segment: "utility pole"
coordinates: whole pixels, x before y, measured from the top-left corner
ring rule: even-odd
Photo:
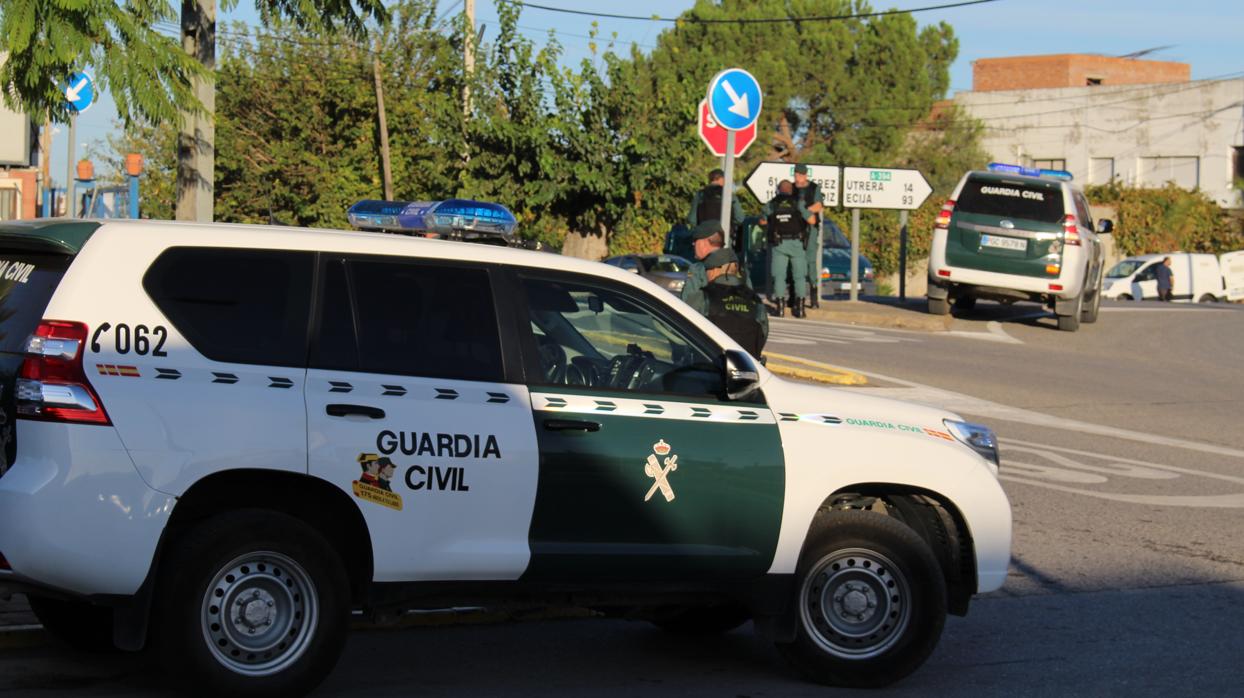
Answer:
[[[213,220],[214,171],[214,88],[216,0],[182,0],[181,27],[183,49],[209,72],[207,77],[193,79],[192,87],[205,112],[201,114],[183,112],[178,142],[177,199],[175,219],[179,220],[209,222]]]
[[[377,36],[373,58],[373,65],[375,88],[378,111],[378,121],[380,136],[380,147],[384,192],[384,198],[389,201],[394,199],[391,170],[389,142],[381,72],[381,64],[379,59],[382,42]]]
[[[65,204],[65,217],[72,217],[76,215],[75,207],[73,203],[75,192],[74,158],[76,142],[76,121],[77,115],[74,111],[69,118],[69,126],[67,152],[67,170]]]
[[[463,162],[469,163],[470,157],[470,148],[467,138],[468,131],[467,124],[470,118],[471,110],[471,83],[474,72],[475,13],[475,5],[474,0],[464,0],[465,30],[463,35],[464,45],[463,49],[464,73],[463,98],[463,149],[462,154]]]

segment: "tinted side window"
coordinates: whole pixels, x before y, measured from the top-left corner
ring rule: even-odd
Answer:
[[[355,330],[355,319],[344,264],[341,260],[332,260],[325,266],[321,289],[319,328],[313,345],[310,365],[314,368],[344,370],[358,370],[359,364]]]
[[[386,261],[358,260],[348,264],[358,331],[359,369],[368,372],[485,381],[502,381],[503,373],[499,334],[488,273],[482,269],[458,268],[417,263],[402,260]]]
[[[969,179],[964,185],[955,206],[955,211],[977,214],[994,215],[1003,218],[1020,219],[1051,223],[1060,222],[1064,216],[1062,191],[1058,185],[1047,185],[1036,182],[1009,181],[988,179]]]
[[[183,248],[170,248],[154,262],[144,278],[143,284],[148,294],[177,330],[203,355],[215,361],[288,366],[305,366],[307,327],[309,313],[314,255],[308,252],[220,248]]]

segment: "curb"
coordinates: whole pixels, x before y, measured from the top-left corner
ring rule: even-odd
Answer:
[[[824,309],[825,302],[821,308],[807,308],[806,313],[807,319],[845,324],[889,328],[919,330],[933,332],[941,332],[950,330],[953,319],[952,315],[936,316],[909,311],[899,310],[889,313],[864,310],[860,311],[841,311]]]
[[[868,379],[862,374],[839,367],[799,357],[769,352],[763,352],[769,363],[765,366],[774,374],[836,385],[859,386],[868,385]]]

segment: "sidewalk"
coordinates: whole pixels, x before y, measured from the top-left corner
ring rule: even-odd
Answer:
[[[857,301],[821,299],[820,308],[810,308],[806,319],[846,324],[937,332],[949,330],[953,321],[951,315],[939,316],[929,315],[926,310],[926,299],[909,297],[904,304],[896,297],[869,296]]]

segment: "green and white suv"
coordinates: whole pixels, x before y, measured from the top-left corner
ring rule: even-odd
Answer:
[[[1038,170],[994,163],[985,171],[970,171],[962,179],[937,218],[929,261],[928,309],[931,314],[947,315],[952,301],[957,309],[970,310],[979,297],[1008,303],[1027,300],[1046,304],[1057,314],[1059,330],[1076,331],[1082,323],[1096,322],[1101,297],[1103,253],[1084,194],[1071,183],[1071,175],[1062,171]],[[1112,222],[1101,220],[1101,233],[1110,233]]]

